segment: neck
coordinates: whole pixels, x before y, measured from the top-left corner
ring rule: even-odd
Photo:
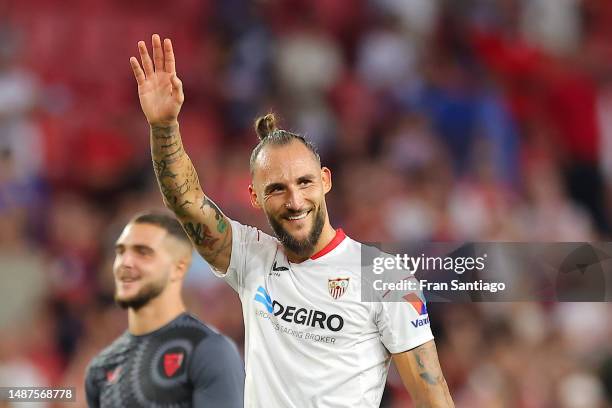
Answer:
[[[180,296],[171,296],[170,290],[165,291],[142,307],[137,310],[132,309],[128,309],[128,324],[129,332],[133,335],[142,335],[150,333],[162,327],[170,322],[186,310],[183,302]]]
[[[298,255],[290,251],[287,251],[287,258],[290,262],[295,263],[300,263],[306,260],[323,249],[335,236],[336,232],[329,222],[326,222],[321,233],[317,242],[311,254],[305,255]]]

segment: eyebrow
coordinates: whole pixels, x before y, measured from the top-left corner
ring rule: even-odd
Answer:
[[[281,183],[272,183],[268,185],[267,185],[264,190],[264,193],[267,194],[271,193],[274,190],[278,188],[284,188],[285,186],[285,184]]]
[[[311,181],[313,180],[315,176],[313,175],[308,174],[303,176],[302,176],[297,179],[298,183],[305,181]]]
[[[268,194],[277,188],[284,188],[286,184],[278,182],[274,182],[267,185],[264,189],[264,194]],[[305,181],[310,181],[314,180],[315,176],[311,174],[307,174],[298,178],[296,180],[298,184]]]
[[[136,250],[144,250],[152,252],[155,250],[153,248],[147,245],[141,244],[129,245],[125,246],[127,245],[121,243],[117,243],[116,245],[115,243],[115,250],[126,248],[128,246],[129,246]]]

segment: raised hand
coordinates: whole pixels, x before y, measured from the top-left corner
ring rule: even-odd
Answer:
[[[155,34],[152,36],[153,62],[151,59],[144,41],[139,41],[138,46],[142,67],[134,56],[130,57],[130,63],[138,85],[138,93],[142,109],[150,125],[167,125],[176,123],[184,98],[182,83],[176,75],[175,66],[175,60],[171,40],[165,39],[162,45],[159,35]]]

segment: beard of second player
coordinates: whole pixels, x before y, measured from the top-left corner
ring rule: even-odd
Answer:
[[[147,304],[162,293],[167,283],[162,280],[147,283],[139,290],[137,294],[130,298],[126,299],[119,299],[116,293],[114,299],[117,305],[123,309],[127,309],[130,308],[134,310],[138,310]]]
[[[311,256],[323,230],[325,219],[325,211],[323,206],[319,206],[315,211],[311,230],[307,238],[300,240],[297,239],[292,235],[274,218],[269,214],[266,213],[269,223],[276,236],[283,245],[286,248],[298,256]]]

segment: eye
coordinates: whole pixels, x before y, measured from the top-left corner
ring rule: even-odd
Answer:
[[[269,188],[267,193],[268,195],[272,195],[283,191],[283,188],[279,186]]]
[[[301,186],[307,186],[313,183],[312,182],[311,180],[301,180],[299,184]]]
[[[136,251],[139,255],[146,256],[151,254],[152,252],[150,248],[142,247],[138,247],[137,246]]]

